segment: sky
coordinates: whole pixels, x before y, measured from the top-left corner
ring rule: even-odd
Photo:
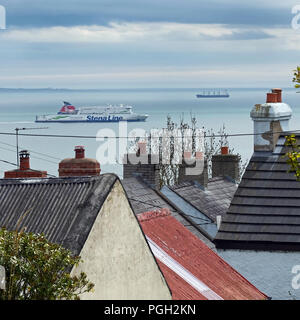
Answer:
[[[221,0],[61,0],[0,0],[0,5],[6,9],[6,29],[0,30],[0,87],[29,88],[51,87],[56,88],[143,88],[254,87],[292,87],[293,70],[300,64],[300,0],[255,0],[249,1]],[[0,10],[0,27],[3,17],[3,10]]]

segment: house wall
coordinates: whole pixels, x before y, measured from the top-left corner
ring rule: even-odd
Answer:
[[[130,299],[156,299],[167,300],[171,299],[171,293],[161,272],[156,263],[155,259],[150,250],[138,223],[130,207],[121,183],[117,181],[102,207],[86,242],[80,254],[84,262],[76,268],[72,270],[72,274],[77,274],[82,271],[86,273],[89,280],[95,284],[94,292],[83,294],[81,299],[117,300]]]
[[[228,250],[218,249],[217,251],[220,256],[234,268],[239,272],[249,281],[265,294],[275,300],[280,299],[287,300],[300,299],[300,289],[294,289],[292,285],[292,281],[300,286],[300,276],[297,280],[297,274],[300,274],[300,252],[280,252],[274,251],[270,252],[266,251],[238,250]],[[292,270],[295,265],[299,265],[298,273],[292,273]]]

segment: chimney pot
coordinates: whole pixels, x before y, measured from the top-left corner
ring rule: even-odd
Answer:
[[[20,170],[26,170],[30,169],[30,155],[28,151],[27,150],[23,150],[19,152],[20,166]]]
[[[227,146],[222,146],[221,149],[221,154],[223,155],[227,155],[229,152],[229,147]]]
[[[188,159],[187,160],[191,159],[192,155],[192,152],[188,151],[184,151],[184,159]]]
[[[138,151],[139,155],[146,155],[147,153],[147,142],[145,141],[142,141],[138,142]]]
[[[267,93],[267,97],[266,102],[269,103],[277,103],[278,101],[278,97],[277,93],[273,93],[274,92],[270,93]]]
[[[85,151],[84,146],[75,146],[75,150],[74,148],[75,154],[75,158],[78,159],[85,158]]]
[[[273,90],[272,88],[272,93],[276,93],[277,95],[277,102],[280,103],[282,102],[282,89],[278,88],[274,88]]]
[[[203,160],[204,159],[204,155],[203,152],[197,151],[196,150],[195,158],[196,156],[196,160]]]

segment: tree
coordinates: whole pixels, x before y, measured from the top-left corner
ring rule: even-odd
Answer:
[[[206,137],[204,144],[205,156],[208,162],[208,176],[211,177],[212,175],[212,156],[216,154],[220,154],[221,148],[224,146],[229,146],[228,135],[226,132],[225,124],[223,124],[223,125],[215,135],[213,128],[208,130],[207,131],[205,135]],[[247,160],[243,161],[241,156],[240,154],[235,152],[235,149],[230,147],[229,150],[229,154],[237,154],[239,161],[239,175],[237,181],[237,183],[239,183],[241,179],[246,168],[248,162]]]
[[[297,181],[300,181],[300,168],[298,160],[300,157],[300,148],[297,142],[296,138],[294,134],[284,137],[286,138],[285,145],[286,146],[291,150],[284,155],[287,159],[287,163],[289,164],[290,168],[289,172],[294,172]],[[300,68],[298,65],[297,70],[294,70],[294,75],[293,82],[296,82],[295,87],[296,88],[300,88]]]
[[[297,142],[296,138],[294,134],[287,136],[284,137],[286,138],[285,145],[286,146],[288,147],[290,151],[288,151],[285,155],[286,158],[287,156],[287,163],[290,167],[289,172],[294,172],[297,181],[300,181],[300,168],[298,160],[300,157],[300,148]]]
[[[85,292],[90,292],[94,286],[91,282],[89,282],[85,273],[81,273],[78,277],[69,275],[72,267],[82,261],[80,257],[73,256],[70,251],[57,244],[49,242],[43,234],[37,234],[14,231],[9,231],[4,228],[0,228],[0,264],[6,269],[6,290],[0,290],[0,300],[55,300],[66,299],[68,300],[79,299],[79,295]]]
[[[199,137],[197,135],[197,122],[196,117],[191,114],[190,122],[185,122],[182,116],[179,124],[175,123],[172,119],[170,115],[167,118],[166,128],[164,128],[167,136],[170,136],[170,146],[166,146],[161,139],[158,141],[158,145],[154,148],[159,151],[160,167],[160,187],[165,186],[163,185],[171,186],[177,183],[178,181],[179,164],[178,159],[184,155],[179,153],[185,150],[184,142],[182,142],[182,148],[177,148],[176,139],[171,136],[180,130],[182,138],[184,135],[184,131],[188,130],[191,135],[190,143],[191,145],[192,153],[195,154],[196,141]],[[219,154],[222,146],[228,146],[228,136],[226,133],[225,124],[216,134],[215,134],[212,128],[204,133],[204,154],[208,164],[208,176],[211,177],[212,166],[211,161],[213,154]],[[242,162],[240,154],[238,153],[240,170],[239,180],[240,180],[248,162]],[[168,153],[169,150],[170,156],[169,163],[164,164],[161,160],[163,156]],[[148,145],[151,146],[151,140],[153,137],[149,133],[148,140]],[[230,154],[235,152],[233,148],[229,148]],[[153,149],[148,151],[153,151],[156,153]]]
[[[300,88],[300,68],[298,65],[297,70],[294,70],[294,75],[293,82],[296,82],[295,87],[296,88]]]

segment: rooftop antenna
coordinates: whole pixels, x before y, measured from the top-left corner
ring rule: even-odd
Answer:
[[[34,130],[38,129],[36,130],[43,129],[48,129],[48,127],[38,127],[34,128],[15,128],[16,134],[16,151],[17,155],[16,153],[17,159],[17,167],[20,168],[19,157],[19,142],[18,144],[19,131],[24,130]]]

